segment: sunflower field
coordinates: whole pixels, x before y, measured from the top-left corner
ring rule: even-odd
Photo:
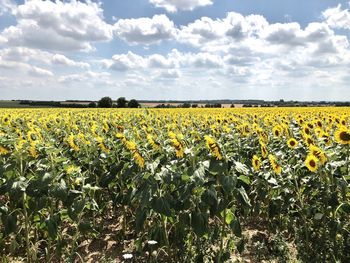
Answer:
[[[0,110],[0,259],[4,262],[23,260],[27,262],[84,262],[80,248],[83,241],[98,239],[108,231],[121,249],[121,254],[129,253],[132,262],[236,262],[236,256],[247,250],[246,229],[262,229],[270,235],[295,246],[298,262],[350,262],[350,108],[263,108],[241,109],[83,109],[22,109]]]

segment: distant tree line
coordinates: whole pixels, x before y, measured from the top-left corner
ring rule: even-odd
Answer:
[[[76,101],[69,101],[69,103],[65,102],[64,103],[56,101],[37,101],[23,100],[18,103],[22,105],[27,105],[35,107],[48,107],[69,108],[113,108],[137,108],[141,107],[141,106],[137,100],[133,99],[129,101],[127,101],[125,97],[121,97],[117,99],[116,103],[114,103],[112,99],[109,97],[102,97],[98,102],[80,101],[74,100]]]
[[[208,103],[204,105],[201,106],[195,103],[194,104],[188,103],[183,103],[175,105],[176,104],[166,104],[162,103],[155,106],[155,108],[201,108],[222,108],[222,104],[220,103]],[[231,104],[231,108],[234,108],[234,104]]]
[[[137,100],[133,99],[132,99],[129,101],[127,101],[125,97],[121,97],[117,99],[116,103],[113,103],[113,100],[109,97],[104,97],[100,99],[97,104],[93,105],[90,102],[89,107],[93,107],[106,108],[140,108],[141,106]]]

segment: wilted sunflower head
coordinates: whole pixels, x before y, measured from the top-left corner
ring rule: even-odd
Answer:
[[[315,144],[314,143],[313,139],[309,136],[307,134],[304,138],[305,144],[308,146]]]

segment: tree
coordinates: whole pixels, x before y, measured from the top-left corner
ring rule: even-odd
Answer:
[[[90,102],[88,105],[89,108],[96,108],[97,106],[95,102]]]
[[[128,103],[128,108],[139,108],[140,105],[137,100],[133,99],[131,99]]]
[[[127,102],[125,98],[126,97],[121,97],[117,99],[117,107],[120,108],[125,108],[127,106]]]
[[[113,104],[112,99],[109,97],[105,97],[101,98],[98,102],[98,107],[103,108],[111,108]]]

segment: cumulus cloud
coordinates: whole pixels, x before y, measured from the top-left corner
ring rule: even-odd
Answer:
[[[150,0],[150,3],[157,7],[165,9],[168,12],[173,13],[178,11],[179,10],[187,11],[191,11],[198,7],[208,6],[213,4],[213,0]]]
[[[322,14],[323,17],[328,25],[334,28],[341,29],[350,29],[350,14],[349,9],[342,9],[342,7],[340,3],[337,7],[330,8],[325,10]]]
[[[54,54],[52,57],[52,63],[54,64],[73,67],[78,67],[86,69],[90,67],[91,66],[87,63],[83,62],[77,62],[71,59],[70,59],[63,55],[59,54]]]
[[[174,38],[176,33],[176,29],[173,21],[169,20],[169,18],[165,15],[156,15],[151,18],[124,19],[120,19],[114,26],[114,34],[119,38],[132,45],[142,44],[147,45],[159,43],[163,40],[168,40]]]
[[[28,72],[33,76],[37,76],[40,77],[44,76],[48,76],[50,77],[54,75],[52,72],[46,69],[40,68],[41,67],[32,66],[34,67],[30,67]]]
[[[103,11],[98,3],[89,1],[85,2],[75,1],[65,2],[58,0],[54,2],[50,1],[27,1],[17,7],[14,13],[17,20],[17,25],[8,27],[1,33],[1,37],[4,38],[9,46],[23,46],[51,50],[71,51],[72,50],[93,50],[92,42],[111,40],[113,36],[112,27],[103,20]]]
[[[0,50],[0,56],[5,60],[15,62],[36,63],[54,66],[61,65],[61,66],[76,67],[86,69],[90,67],[90,64],[85,62],[81,62],[70,59],[65,56],[61,54],[53,53],[48,52],[37,49],[33,49],[25,47],[13,47],[9,48],[5,48]]]
[[[203,48],[209,45],[216,46],[226,45],[230,43],[241,43],[247,40],[247,39],[258,38],[261,33],[268,25],[268,23],[264,17],[259,15],[254,15],[244,16],[235,12],[229,12],[225,18],[221,19],[214,19],[207,17],[203,17],[185,26],[182,26],[180,31],[178,34],[178,42],[189,44],[193,46]]]
[[[111,57],[113,59],[105,59],[101,61],[102,66],[105,68],[114,70],[119,71],[123,71],[139,69],[151,69],[153,68],[164,69],[191,68],[211,68],[216,69],[224,66],[223,58],[218,55],[203,52],[195,53],[186,52],[181,52],[176,49],[174,49],[165,56],[158,54],[153,54],[149,56],[141,56],[129,51],[128,53],[124,54],[117,54]]]
[[[0,0],[0,16],[6,13],[11,13],[14,9],[15,11],[16,5],[12,0],[11,0]]]
[[[181,72],[177,69],[170,69],[168,70],[164,70],[158,73],[157,78],[168,79],[176,79],[181,77]]]
[[[86,71],[81,73],[75,74],[70,74],[61,76],[58,78],[58,82],[63,83],[82,82],[106,82],[109,78],[111,74],[108,72],[100,72],[90,71]]]

